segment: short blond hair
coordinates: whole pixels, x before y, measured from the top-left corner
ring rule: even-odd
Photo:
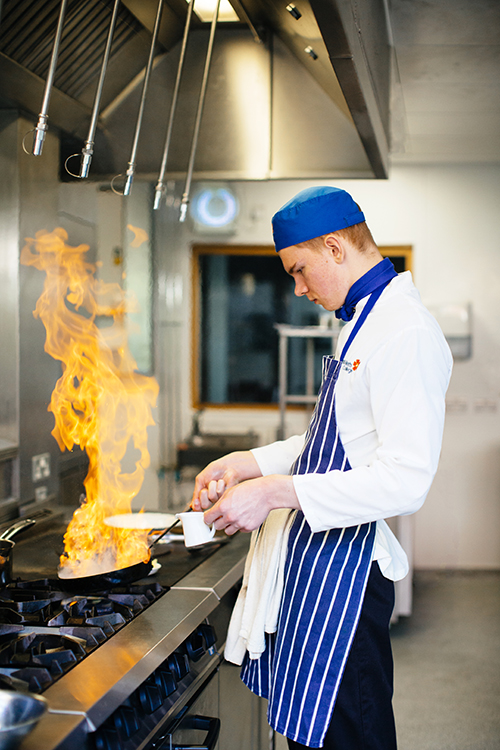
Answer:
[[[362,222],[330,233],[336,235],[349,242],[361,253],[365,253],[377,248],[376,244],[366,222]],[[320,250],[324,248],[324,240],[328,235],[326,234],[301,243],[297,243],[296,247],[312,247],[313,249]]]

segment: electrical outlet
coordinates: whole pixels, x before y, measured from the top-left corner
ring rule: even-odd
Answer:
[[[50,453],[44,453],[32,457],[32,481],[35,483],[47,478],[50,477],[51,472],[50,461]]]
[[[35,489],[35,501],[37,502],[41,502],[46,500],[48,496],[48,490],[46,486],[40,486],[36,488]]]

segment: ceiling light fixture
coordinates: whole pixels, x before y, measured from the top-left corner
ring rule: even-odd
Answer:
[[[216,4],[216,0],[195,0],[193,11],[199,18],[203,22],[211,22]],[[239,22],[239,18],[228,0],[221,0],[218,17],[218,21],[223,22]]]

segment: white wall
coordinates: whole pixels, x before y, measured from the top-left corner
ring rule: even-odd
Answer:
[[[500,166],[406,166],[393,168],[389,181],[339,180],[327,182],[348,189],[362,207],[377,242],[382,245],[412,244],[414,251],[414,278],[424,300],[429,304],[448,302],[471,302],[473,307],[473,357],[467,361],[456,362],[449,391],[450,408],[447,418],[440,468],[426,503],[415,518],[415,564],[417,568],[500,568],[500,419],[498,409],[500,393],[500,254],[497,247],[500,234],[500,213],[497,208],[500,191]],[[278,182],[233,183],[241,204],[237,233],[222,241],[232,244],[271,244],[270,219],[274,212],[299,190],[318,181],[282,181]],[[205,411],[202,421],[204,431],[243,431],[252,428],[260,432],[262,441],[274,440],[278,414],[266,411],[214,409]],[[194,235],[187,225],[175,228],[175,250],[171,247],[175,273],[182,269],[184,284],[180,363],[184,372],[190,372],[190,285],[188,256],[191,243],[215,240]],[[182,379],[176,404],[182,403],[181,431],[188,434],[191,416],[189,381]],[[165,252],[162,274],[169,278],[168,237],[173,235],[167,230],[160,238],[160,253]],[[303,430],[303,417],[298,414],[290,427]]]

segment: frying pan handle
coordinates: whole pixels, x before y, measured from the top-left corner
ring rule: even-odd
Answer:
[[[14,524],[0,534],[0,540],[11,540],[15,536],[34,525],[36,522],[36,520],[27,518],[20,521]]]
[[[180,522],[180,519],[176,519],[176,521],[164,530],[159,536],[155,538],[154,542],[153,542],[149,545],[149,549],[150,549],[164,536]]]
[[[179,524],[181,519],[177,518],[175,522],[161,533],[158,537],[156,537],[153,543],[149,545],[150,550],[161,538],[162,538],[169,532],[178,524]],[[184,512],[192,512],[192,508],[190,507]]]

